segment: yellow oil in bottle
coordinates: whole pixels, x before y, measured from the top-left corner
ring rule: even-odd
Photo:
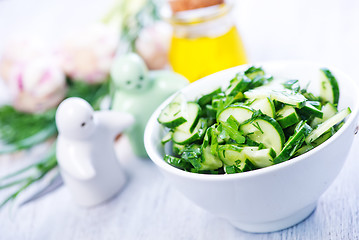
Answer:
[[[198,80],[198,79],[208,75],[228,68],[247,63],[244,47],[239,34],[235,26],[232,26],[229,31],[219,36],[213,37],[206,36],[193,39],[189,38],[173,36],[169,55],[169,59],[174,71],[183,75],[191,82]]]

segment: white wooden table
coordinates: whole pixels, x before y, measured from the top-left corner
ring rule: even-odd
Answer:
[[[149,159],[136,159],[128,149],[126,140],[118,147],[122,162],[129,174],[129,180],[127,186],[117,197],[105,204],[91,209],[83,209],[74,205],[67,189],[63,187],[41,199],[19,208],[8,206],[0,211],[0,239],[143,239],[297,239],[359,239],[359,168],[358,153],[359,141],[357,136],[343,170],[333,184],[322,196],[314,213],[302,223],[282,231],[265,234],[251,234],[236,229],[227,222],[208,213],[195,205],[170,186]],[[299,1],[276,0],[272,1],[260,0],[241,0],[236,10],[238,22],[251,62],[271,60],[301,59],[317,61],[336,66],[345,71],[359,82],[357,76],[359,61],[359,1],[350,0],[338,1],[333,0]],[[4,23],[17,14],[14,7],[19,5],[19,1],[11,0],[0,0],[0,39],[6,36],[11,25]],[[23,160],[11,157],[0,157],[0,176],[12,169],[28,164],[25,154]],[[33,6],[28,3],[25,7],[35,13],[45,9],[55,10],[52,6],[70,5],[70,1],[60,1],[51,0],[46,4]],[[97,5],[92,1],[86,1],[88,7],[84,14],[92,14]],[[53,21],[60,25],[59,18],[62,14],[56,14]],[[76,11],[69,11],[69,19],[77,19],[74,15]],[[80,6],[84,1],[77,1],[75,5]],[[17,29],[21,24],[21,20],[17,19]],[[41,23],[39,15],[33,14],[38,17],[37,23]],[[33,2],[38,3],[46,1],[38,0]],[[66,11],[64,7],[57,11]],[[4,194],[0,192],[0,198]]]

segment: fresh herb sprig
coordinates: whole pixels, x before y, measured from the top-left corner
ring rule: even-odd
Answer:
[[[41,114],[32,114],[19,112],[15,110],[12,106],[2,106],[0,109],[0,154],[11,153],[20,150],[27,149],[42,142],[57,134],[56,126],[54,120],[55,114],[55,110],[53,109]]]
[[[55,149],[55,143],[49,151],[45,157],[41,159],[36,163],[27,166],[19,170],[4,177],[0,178],[0,190],[9,188],[15,186],[20,187],[12,193],[7,197],[0,203],[0,208],[7,204],[9,202],[13,200],[23,191],[33,184],[44,178],[50,171],[56,168],[57,164]]]

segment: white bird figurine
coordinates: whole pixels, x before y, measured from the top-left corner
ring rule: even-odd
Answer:
[[[134,117],[127,113],[112,111],[94,111],[90,104],[80,98],[68,98],[61,103],[58,108],[56,114],[56,122],[59,134],[57,144],[56,154],[61,174],[66,185],[69,189],[78,204],[84,206],[93,206],[101,203],[112,197],[120,191],[126,181],[126,176],[116,156],[114,145],[115,138],[134,122]]]

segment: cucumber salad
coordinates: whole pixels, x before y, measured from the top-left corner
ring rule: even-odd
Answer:
[[[328,139],[344,124],[344,120],[351,112],[349,107],[339,111],[337,107],[339,99],[339,89],[337,81],[329,69],[324,68],[320,69],[320,90],[318,95],[308,92],[307,87],[301,87],[298,80],[289,80],[278,83],[260,67],[251,66],[246,71],[237,73],[225,89],[219,88],[205,95],[199,97],[194,101],[188,101],[180,93],[162,110],[157,121],[169,130],[162,140],[162,144],[172,143],[172,154],[164,157],[165,161],[175,167],[189,172],[215,174],[230,174],[254,170],[283,162],[300,155],[318,146]]]

